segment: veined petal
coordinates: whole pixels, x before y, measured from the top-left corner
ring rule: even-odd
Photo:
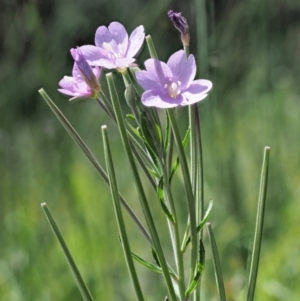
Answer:
[[[116,59],[115,62],[116,67],[121,68],[121,69],[129,67],[135,60],[134,58],[119,58],[121,59]]]
[[[178,98],[174,99],[170,97],[166,94],[162,94],[160,90],[147,90],[149,91],[145,91],[142,95],[141,102],[142,100],[143,105],[151,107],[164,108],[170,108],[178,106],[183,101],[183,97],[180,95]]]
[[[111,33],[110,32],[106,26],[101,26],[97,28],[95,35],[95,45],[102,48],[103,47],[103,43],[110,43],[112,39]]]
[[[131,58],[135,56],[137,54],[141,47],[144,41],[145,36],[144,27],[141,25],[140,25],[132,32],[129,38],[129,41],[127,51],[125,55],[126,57]]]
[[[135,74],[139,85],[145,90],[159,89],[163,90],[163,84],[159,81],[157,76],[151,72],[142,70],[143,71],[137,71]]]
[[[172,80],[173,76],[173,74],[171,70],[167,64],[158,60],[154,59],[147,59],[144,64],[146,68],[146,70],[152,74],[154,79],[157,80],[163,85],[166,83],[168,83]]]
[[[180,105],[184,106],[185,105],[189,105],[202,101],[204,99],[209,95],[207,94],[192,94],[187,92],[183,92],[182,95],[184,99]]]
[[[193,55],[189,55],[188,60],[186,57],[186,53],[182,50],[175,52],[169,59],[167,63],[167,64],[173,72],[174,80],[179,81],[181,82],[182,86],[183,89],[189,85],[194,78],[196,73],[196,67],[195,60]]]
[[[73,91],[74,91],[74,87],[76,86],[76,80],[72,77],[68,76],[64,76],[63,79],[60,80],[59,85],[61,87],[68,90]]]
[[[103,58],[106,58],[106,52],[101,49],[101,48],[91,45],[84,45],[86,46],[81,46],[80,49],[82,54],[85,58],[87,62],[91,65],[98,65],[98,61]]]
[[[117,22],[111,22],[108,28],[112,38],[115,42],[117,46],[118,50],[117,54],[118,53],[124,56],[125,56],[127,50],[128,44],[128,35],[124,27],[121,23]]]
[[[212,89],[213,85],[211,81],[203,79],[201,79],[193,81],[191,85],[186,89],[186,91],[192,94],[205,93],[207,93]]]

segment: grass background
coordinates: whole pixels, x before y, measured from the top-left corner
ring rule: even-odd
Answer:
[[[36,91],[44,86],[103,164],[100,126],[107,123],[116,162],[120,189],[139,214],[141,213],[119,137],[113,125],[93,101],[82,101],[72,105],[56,91],[58,81],[71,71],[72,61],[68,50],[78,45],[93,43],[95,30],[100,26],[115,21],[123,22],[129,33],[141,23],[152,37],[161,60],[165,60],[182,46],[176,32],[166,14],[169,9],[182,12],[189,22],[191,34],[191,52],[196,55],[198,62],[198,78],[208,78],[214,82],[214,90],[208,101],[200,106],[204,149],[205,189],[206,201],[212,196],[215,202],[211,218],[220,252],[228,300],[244,300],[244,286],[247,281],[247,265],[254,228],[260,171],[264,146],[271,146],[270,174],[263,245],[255,300],[274,301],[298,301],[300,294],[300,242],[299,238],[300,158],[299,84],[300,80],[300,6],[297,0],[235,1],[175,1],[115,0],[61,1],[60,0],[3,1],[0,13],[0,253],[0,299],[15,301],[82,300],[65,260],[40,207],[40,203],[47,202],[58,223],[95,300],[132,300],[134,296],[119,243],[109,191],[88,161],[68,136]],[[165,290],[162,279],[141,267],[137,266],[148,301],[165,298]],[[203,282],[203,300],[218,300],[207,238],[207,262]],[[150,260],[149,250],[129,219],[126,219],[133,249]],[[153,211],[164,235],[166,228],[160,208],[153,195]],[[137,60],[141,67],[148,56],[146,46]],[[186,112],[181,110],[179,116],[182,127],[186,126]],[[183,192],[178,187],[178,203]],[[203,39],[203,30],[209,38]],[[186,210],[183,204],[182,217]],[[146,188],[149,195],[154,193]]]

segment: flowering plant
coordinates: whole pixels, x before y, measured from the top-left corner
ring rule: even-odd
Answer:
[[[145,36],[143,26],[138,26],[129,37],[123,25],[114,21],[107,27],[101,26],[96,30],[95,44],[72,48],[71,52],[74,62],[72,77],[66,76],[59,82],[59,92],[72,97],[70,101],[88,98],[95,99],[106,113],[117,125],[130,166],[135,186],[147,226],[143,224],[118,189],[110,146],[107,126],[102,126],[102,130],[106,169],[102,167],[83,140],[43,89],[39,91],[42,96],[69,134],[86,155],[110,188],[122,247],[137,299],[141,301],[145,299],[135,267],[135,261],[155,272],[162,274],[165,283],[167,299],[172,301],[189,299],[200,300],[200,284],[205,262],[205,241],[202,233],[206,225],[213,257],[217,285],[220,301],[226,300],[225,291],[218,252],[211,224],[207,221],[213,204],[211,199],[205,211],[203,162],[199,112],[197,104],[207,98],[212,89],[212,82],[206,79],[196,79],[196,65],[194,56],[189,53],[189,28],[186,20],[181,14],[171,11],[167,14],[181,34],[183,49],[172,54],[166,64],[158,59],[151,37],[145,37],[151,58],[145,61],[145,70],[140,70],[135,62],[134,56],[138,53],[143,44]],[[247,295],[247,301],[253,300],[259,259],[267,185],[269,148],[265,147],[256,224]],[[143,172],[150,185],[155,191],[168,226],[174,258],[167,258],[166,253],[162,246],[157,226],[151,212],[151,207],[141,180],[140,172]],[[132,252],[123,217],[124,208],[147,241],[152,250],[153,262],[149,262]],[[84,300],[93,300],[84,282],[59,229],[46,204],[41,205],[66,256]],[[123,77],[125,89],[125,99],[132,113],[125,116],[120,103],[122,97],[115,88],[113,73],[106,72],[109,96],[102,88],[99,82],[101,73],[107,69],[116,69]],[[180,166],[184,189],[186,194],[185,200],[188,210],[184,234],[180,235],[183,226],[177,214],[180,203],[175,197],[173,182],[174,176],[179,173]],[[189,126],[183,138],[180,133],[175,112],[182,107],[187,108],[189,117]],[[189,249],[190,255],[187,260],[184,255]],[[188,156],[186,150],[188,143],[190,151]]]

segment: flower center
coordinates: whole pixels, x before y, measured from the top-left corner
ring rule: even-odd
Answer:
[[[114,60],[122,57],[121,54],[120,47],[118,44],[118,52],[115,52],[112,47],[109,43],[104,42],[102,45],[103,49],[105,49],[108,53],[109,59]]]
[[[180,85],[181,87],[181,82],[179,81],[175,82],[173,82],[169,84],[165,84],[164,87],[169,95],[170,96],[173,98],[175,98],[179,95],[181,94]]]

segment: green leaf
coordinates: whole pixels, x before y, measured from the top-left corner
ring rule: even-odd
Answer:
[[[134,115],[132,114],[128,114],[125,116],[129,119],[133,119],[132,120],[136,121],[136,119]]]
[[[226,301],[226,297],[223,279],[221,266],[219,256],[216,242],[214,236],[212,228],[210,223],[205,224],[207,225],[208,233],[211,245],[212,252],[214,265],[216,282],[220,301]]]
[[[207,209],[204,216],[203,220],[201,222],[197,227],[197,233],[199,233],[206,223],[208,219],[212,209],[213,205],[213,201],[211,198]],[[182,252],[186,252],[185,251],[188,245],[191,241],[191,237],[189,235],[186,240],[183,242],[182,247]]]
[[[204,266],[200,263],[198,263],[197,268],[197,272],[190,285],[186,291],[185,294],[186,298],[196,289],[197,285],[202,273]]]
[[[174,224],[175,222],[174,216],[172,215],[167,206],[165,202],[164,195],[163,181],[163,177],[162,176],[157,187],[157,191],[160,201],[163,211],[166,215],[169,220]]]
[[[169,179],[169,183],[171,183],[171,181],[179,165],[179,157],[177,157],[171,171]],[[183,147],[185,148],[187,145],[189,140],[190,134],[190,130],[189,128],[186,132],[185,136],[182,142]]]

